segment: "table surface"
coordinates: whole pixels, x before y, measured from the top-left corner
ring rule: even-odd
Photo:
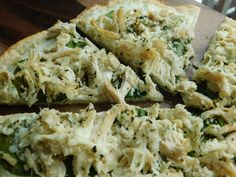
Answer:
[[[59,19],[62,21],[68,21],[76,16],[87,7],[97,4],[102,4],[107,2],[109,0],[66,0],[68,1],[60,0],[39,0],[41,1],[33,0],[26,0],[22,1],[16,0],[7,0],[1,1],[0,8],[0,54],[3,53],[6,48],[21,39],[42,30],[46,29],[55,23]],[[195,38],[192,43],[195,50],[195,56],[192,60],[192,63],[197,64],[203,57],[205,51],[215,31],[222,22],[225,16],[193,0],[165,0],[164,3],[169,5],[176,6],[186,4],[194,4],[202,8],[195,30]],[[41,107],[34,106],[30,108],[26,106],[10,106],[0,105],[0,115],[1,115],[19,112],[26,112],[39,111]],[[59,106],[48,106],[51,108],[55,108],[64,111],[70,111],[75,112],[82,108],[86,107],[86,105],[63,105]],[[177,97],[170,96],[166,95],[166,100],[161,106],[168,106],[176,104],[180,99]],[[99,104],[95,106],[98,111],[108,109],[111,104]],[[153,104],[152,102],[145,102],[143,103],[137,103],[135,104],[144,107]],[[191,67],[186,74],[191,75]]]

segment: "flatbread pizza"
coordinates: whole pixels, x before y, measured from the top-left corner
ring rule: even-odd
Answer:
[[[15,104],[26,104],[30,106],[34,104],[64,104],[108,102],[118,103],[126,100],[131,101],[141,101],[145,100],[160,101],[163,99],[162,94],[157,90],[155,85],[149,76],[145,76],[142,81],[132,69],[120,63],[118,59],[112,54],[107,52],[103,49],[100,50],[86,38],[80,36],[74,24],[59,22],[49,29],[31,36],[17,43],[8,49],[0,58],[0,103],[12,105]]]

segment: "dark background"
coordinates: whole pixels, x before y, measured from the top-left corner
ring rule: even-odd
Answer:
[[[31,34],[33,34],[49,27],[53,24],[59,19],[62,21],[69,21],[69,19],[74,18],[80,12],[86,8],[74,0],[0,0],[0,39],[7,44],[11,44]]]

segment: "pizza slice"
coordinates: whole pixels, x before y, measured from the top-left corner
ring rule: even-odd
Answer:
[[[207,111],[198,116],[194,116],[185,109],[183,105],[178,105],[174,108],[160,108],[157,104],[147,108],[142,108],[125,104],[119,104],[114,106],[106,112],[96,112],[92,104],[86,108],[77,113],[61,112],[55,110],[45,109],[41,110],[39,114],[33,113],[17,114],[0,116],[0,177],[11,176],[10,174],[25,176],[55,177],[76,176],[109,176],[113,177],[124,176],[158,176],[162,177],[177,176],[209,177],[226,175],[231,176],[236,176],[235,153],[235,148],[236,112],[235,108],[218,108]]]
[[[84,177],[91,176],[102,176],[121,177],[141,176],[180,177],[184,176],[203,177],[210,177],[227,175],[232,176],[236,176],[236,170],[234,162],[235,150],[235,135],[236,125],[235,121],[236,112],[235,108],[219,108],[208,111],[198,116],[194,116],[185,109],[183,105],[178,105],[174,108],[160,108],[157,104],[147,108],[142,108],[125,104],[119,104],[114,106],[106,112],[96,112],[92,104],[85,109],[77,113],[61,112],[51,109],[42,109],[39,114],[33,113],[28,113],[0,116],[0,176],[12,173],[16,175],[48,177],[80,176]]]
[[[204,58],[199,67],[194,73],[193,78],[195,80],[199,83],[205,84],[208,89],[216,93],[215,100],[216,104],[227,105],[236,105],[236,98],[235,100],[236,92],[236,21],[229,18],[226,18],[219,28],[216,32],[210,45],[204,56]]]
[[[122,62],[130,66],[141,76],[144,74],[149,75],[155,83],[163,89],[173,94],[180,93],[186,105],[196,107],[202,109],[208,109],[214,106],[212,100],[202,94],[195,91],[196,84],[185,77],[185,69],[190,62],[190,58],[194,56],[194,51],[190,43],[194,37],[194,30],[200,10],[197,6],[190,5],[175,7],[167,6],[157,1],[147,0],[120,0],[118,1],[110,1],[108,5],[104,6],[97,5],[88,9],[83,12],[76,18],[72,20],[81,30],[100,46],[104,47],[115,54]],[[188,100],[189,96],[194,97],[194,100]],[[198,104],[192,104],[196,102]]]
[[[110,3],[106,6],[97,5],[88,9],[83,12],[76,18],[72,20],[83,32],[99,45],[114,53],[122,62],[130,66],[141,75],[144,73],[151,76],[154,82],[164,89],[172,93],[177,93],[176,87],[185,76],[185,72],[184,68],[189,64],[189,60],[194,54],[191,42],[194,36],[194,30],[198,17],[200,9],[196,6],[190,5],[175,7],[166,6],[158,1],[148,0],[124,0],[114,1],[116,0],[108,2]]]
[[[144,77],[144,82],[139,78],[132,69],[120,63],[118,59],[111,53],[107,53],[104,49],[100,50],[87,39],[80,36],[74,24],[59,22],[49,29],[26,38],[9,48],[0,58],[0,104],[27,104],[30,106],[34,104],[57,103],[70,104],[74,103],[119,102],[124,102],[125,99],[129,101],[151,100],[156,101],[161,101],[164,97],[156,90],[156,86],[151,80],[149,76]]]

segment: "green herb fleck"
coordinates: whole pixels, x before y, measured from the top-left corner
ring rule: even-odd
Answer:
[[[138,117],[141,117],[149,115],[148,114],[146,110],[142,109],[136,109]]]
[[[178,57],[179,55],[179,57],[184,55],[184,53],[185,55],[187,51],[187,49],[188,51],[187,46],[189,42],[189,40],[185,41],[184,41],[180,39],[172,39],[171,42],[171,47],[175,54],[176,53]]]
[[[218,124],[222,127],[227,123],[222,119],[217,119]]]
[[[178,83],[179,83],[179,82],[181,78],[181,76],[175,76],[175,82]]]
[[[165,24],[162,28],[162,30],[167,30],[171,28],[166,25]]]
[[[145,91],[141,91],[137,88],[133,89],[131,89],[127,94],[125,97],[126,98],[139,98],[146,95],[148,93]]]
[[[80,40],[76,42],[73,41],[73,38],[71,38],[71,39],[66,45],[67,47],[72,48],[78,48],[76,47],[80,48],[84,48],[87,44],[85,41]]]
[[[112,10],[107,13],[104,15],[112,19],[113,18],[114,10]]]

